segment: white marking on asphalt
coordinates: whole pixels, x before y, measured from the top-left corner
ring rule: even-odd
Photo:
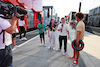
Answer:
[[[39,36],[39,35],[36,36],[23,43],[17,46],[20,47],[31,41]],[[18,48],[13,48],[12,51],[16,50]]]

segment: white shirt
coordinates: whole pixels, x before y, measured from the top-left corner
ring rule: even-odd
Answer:
[[[69,32],[69,26],[67,23],[63,24],[62,33],[61,30],[59,35],[63,36],[67,36],[68,32],[67,34],[67,29]],[[58,25],[58,29],[60,29],[62,27],[62,23],[61,23]]]
[[[24,26],[25,22],[24,20],[20,20],[20,18],[18,22],[19,26]]]
[[[11,34],[10,34],[5,31],[5,43],[3,43],[3,33],[0,34],[0,49],[5,49],[5,44],[7,46],[11,44],[12,42]],[[8,21],[2,18],[0,18],[0,33],[3,29],[4,30],[10,27],[11,25]]]

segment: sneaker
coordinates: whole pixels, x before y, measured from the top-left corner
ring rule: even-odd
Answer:
[[[78,61],[75,61],[71,64],[76,65],[78,64]]]
[[[76,60],[76,58],[74,57],[68,57],[71,59]]]
[[[21,41],[22,41],[22,37],[21,39],[18,40]]]
[[[49,49],[51,49],[50,45],[48,48]]]
[[[55,48],[52,49],[55,50]]]
[[[25,37],[23,37],[22,40],[27,40],[27,38]]]
[[[14,48],[18,48],[18,46],[14,46]]]
[[[66,51],[62,54],[65,55],[66,55]]]
[[[62,50],[58,48],[56,51],[60,51]]]
[[[14,45],[13,49],[17,49],[19,47],[15,46]]]
[[[43,44],[38,45],[41,47],[42,45]]]
[[[43,45],[46,47],[46,44]]]

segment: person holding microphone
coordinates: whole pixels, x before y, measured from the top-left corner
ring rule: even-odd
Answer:
[[[44,45],[46,48],[45,39],[44,32],[46,31],[46,27],[42,20],[40,20],[40,22],[37,27],[39,30],[40,38],[41,42],[40,47],[42,46],[42,39],[43,37]]]
[[[55,32],[57,29],[56,24],[55,24],[53,19],[51,19],[48,29],[48,33],[49,41],[49,45],[48,49],[53,48],[54,51],[55,49]],[[52,43],[53,41],[53,45]]]
[[[58,26],[58,31],[60,32],[59,37],[59,49],[58,47],[57,51],[61,51],[62,45],[62,40],[64,40],[64,51],[63,55],[66,55],[67,48],[66,50],[67,46],[67,33],[68,35],[68,40],[70,38],[69,31],[69,27],[67,23],[65,23],[65,18],[61,18],[62,24],[61,22]]]

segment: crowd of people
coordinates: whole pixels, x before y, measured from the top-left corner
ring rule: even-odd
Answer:
[[[66,55],[67,51],[67,40],[70,39],[70,35],[69,30],[70,32],[69,28],[69,24],[65,22],[65,18],[61,18],[61,23],[58,24],[58,26],[54,23],[54,19],[51,19],[50,24],[48,26],[48,33],[49,41],[49,45],[48,49],[52,49],[57,51],[61,51],[62,47],[62,40],[64,40],[64,50],[63,55]],[[76,41],[76,46],[79,47],[79,41],[83,39],[85,31],[85,25],[83,21],[84,17],[84,14],[80,12],[78,13],[76,13],[75,17],[76,15],[76,21],[78,22],[76,26],[74,25],[77,23],[74,22],[72,26],[76,31],[75,30],[75,35],[74,39],[78,39]],[[43,22],[42,21],[39,25],[38,23],[38,26],[40,37],[41,42],[40,47],[42,44],[42,37],[44,41],[44,46],[46,46],[45,41],[45,33],[44,35],[45,31],[45,26]],[[72,58],[71,56],[68,58],[75,60],[72,64],[75,65],[77,65],[79,61],[78,61],[80,53],[79,51],[74,50]],[[54,47],[56,46],[55,43],[55,31],[59,31],[59,48],[57,49]]]

